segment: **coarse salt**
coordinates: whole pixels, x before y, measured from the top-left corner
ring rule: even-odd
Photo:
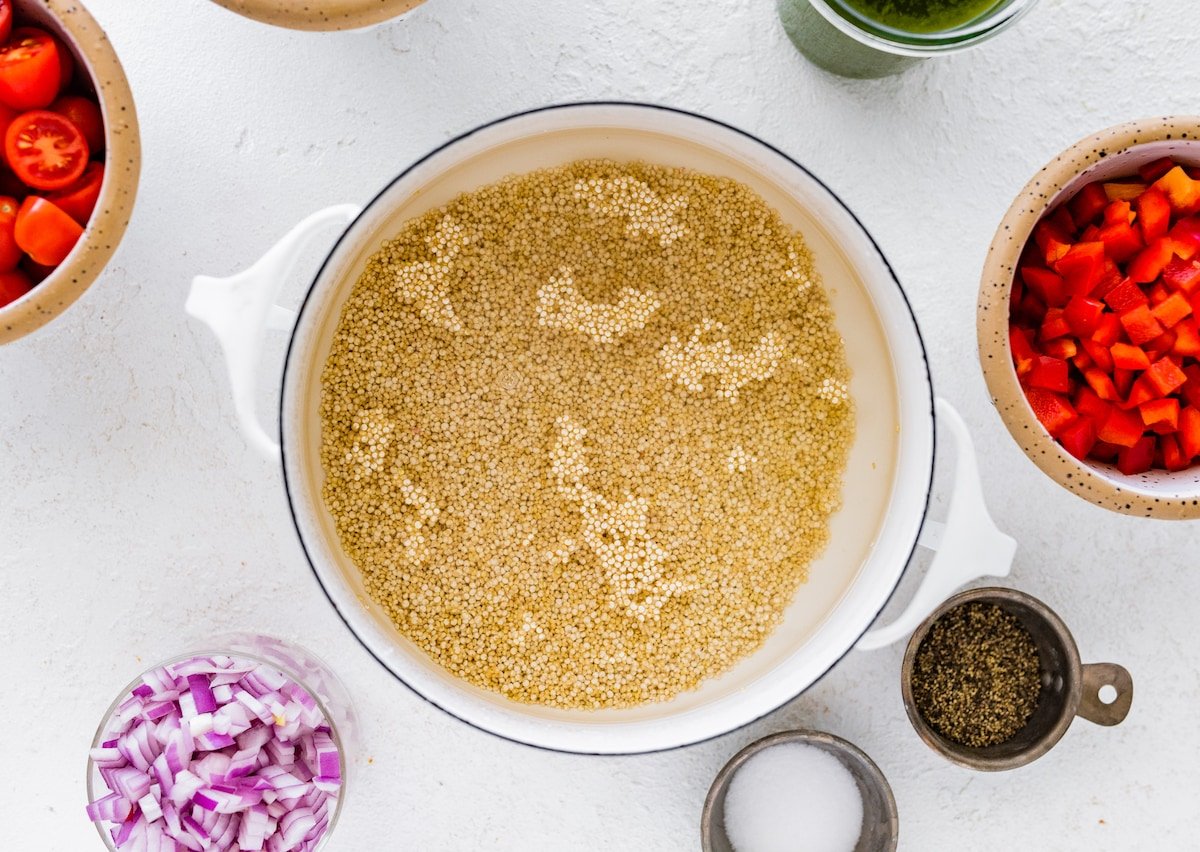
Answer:
[[[839,759],[820,748],[799,743],[786,743],[767,748],[750,757],[734,774],[726,794],[724,816],[726,834],[736,852],[853,852],[861,835],[863,819],[863,803],[856,781]]]

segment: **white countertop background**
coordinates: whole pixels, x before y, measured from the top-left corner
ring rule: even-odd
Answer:
[[[1197,524],[1130,520],[1082,503],[1039,473],[1010,439],[988,401],[975,355],[974,305],[982,259],[1001,215],[1032,172],[1071,142],[1113,123],[1149,114],[1199,112],[1200,63],[1193,1],[1044,0],[1015,30],[982,47],[880,82],[843,81],[808,66],[783,35],[771,0],[435,0],[382,28],[343,34],[300,34],[249,22],[201,0],[86,0],[122,57],[137,103],[145,155],[137,212],[104,277],[62,319],[0,352],[0,848],[14,852],[83,852],[100,847],[83,811],[85,754],[99,716],[118,690],[143,667],[197,636],[247,627],[298,640],[322,653],[343,677],[364,717],[365,759],[330,850],[696,850],[701,803],[715,771],[740,747],[768,732],[807,725],[845,736],[871,754],[892,782],[900,812],[902,850],[1195,850],[1200,778]],[[922,745],[904,716],[897,683],[902,647],[851,655],[808,693],[751,727],[698,746],[639,758],[576,757],[527,749],[476,731],[421,701],[372,660],[343,626],[314,583],[288,517],[278,469],[255,455],[237,431],[215,340],[181,310],[193,274],[228,274],[247,265],[300,217],[331,202],[365,202],[406,164],[460,131],[518,109],[591,97],[648,100],[702,112],[749,130],[799,159],[843,197],[880,243],[907,289],[925,335],[937,390],[959,407],[975,435],[994,517],[1021,542],[1011,583],[1046,600],[1073,628],[1085,661],[1112,660],[1130,668],[1137,686],[1131,716],[1117,729],[1077,722],[1054,751],[1027,769],[991,776],[956,769]],[[265,409],[280,366],[277,360],[263,368]],[[944,510],[946,471],[940,471],[934,514]]]

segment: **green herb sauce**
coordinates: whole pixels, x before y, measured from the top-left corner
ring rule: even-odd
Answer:
[[[926,34],[955,29],[978,19],[999,5],[1004,0],[841,0],[844,4],[869,20],[885,27],[907,32]]]

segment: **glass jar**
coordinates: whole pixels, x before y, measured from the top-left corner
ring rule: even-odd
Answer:
[[[855,78],[877,78],[899,73],[927,58],[965,50],[991,38],[1008,28],[1034,7],[1036,0],[1008,0],[996,4],[976,18],[953,28],[928,32],[912,32],[893,28],[868,18],[844,0],[778,0],[780,18],[789,37],[804,56],[819,67],[837,75]]]
[[[359,726],[349,695],[340,681],[325,663],[305,648],[276,638],[250,633],[232,633],[215,637],[201,644],[189,645],[189,649],[145,669],[120,692],[104,714],[92,742],[93,750],[111,737],[110,725],[118,708],[141,682],[143,675],[154,669],[200,657],[225,656],[269,665],[303,688],[312,696],[330,729],[332,739],[338,750],[342,782],[336,803],[325,831],[317,845],[316,850],[325,848],[343,810],[355,767],[353,756],[359,751]],[[89,803],[110,792],[90,756],[87,762],[86,790]],[[118,852],[107,827],[99,821],[94,823],[107,850]]]

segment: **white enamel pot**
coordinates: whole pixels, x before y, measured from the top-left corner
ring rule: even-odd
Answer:
[[[382,665],[424,698],[465,722],[516,742],[571,752],[605,754],[649,752],[694,743],[738,728],[777,708],[808,688],[852,648],[879,648],[903,638],[953,590],[979,576],[1008,574],[1016,544],[993,526],[983,503],[969,435],[951,406],[934,398],[921,336],[904,294],[882,253],[852,213],[819,180],[785,154],[747,134],[715,121],[672,109],[627,103],[586,103],[546,108],[507,117],[462,135],[408,167],[364,209],[342,205],[310,215],[248,271],[226,279],[196,278],[186,309],[214,330],[226,356],[238,419],[251,444],[280,460],[297,531],[322,589],[352,632]],[[845,476],[843,509],[832,518],[830,544],[815,562],[781,624],[758,651],[697,690],[665,702],[618,710],[578,711],[521,704],[453,677],[400,634],[364,590],[358,571],[343,552],[321,497],[319,382],[342,306],[370,255],[406,221],[468,191],[515,173],[596,157],[684,166],[731,177],[751,186],[805,236],[832,300],[854,377],[850,388],[857,404],[857,432]],[[265,328],[292,329],[281,392],[279,443],[257,420],[255,377]],[[342,228],[297,314],[273,303],[297,256],[319,233]],[[958,451],[955,495],[944,525],[925,521],[934,461],[935,421],[951,433]],[[867,633],[897,585],[919,540],[938,549],[926,577],[906,611],[886,627]]]

